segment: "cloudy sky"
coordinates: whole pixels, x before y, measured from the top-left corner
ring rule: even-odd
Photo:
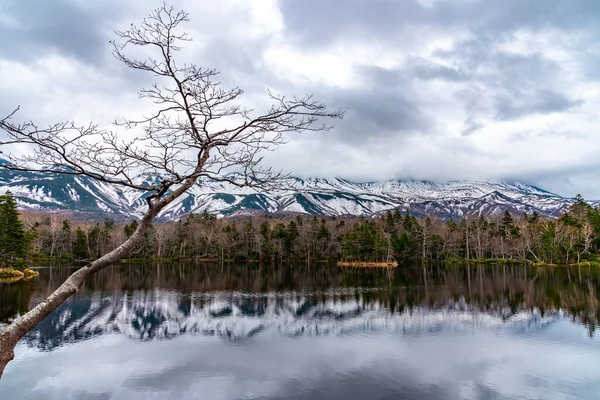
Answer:
[[[580,193],[589,198],[600,198],[600,1],[592,0],[280,0],[174,0],[170,3],[191,13],[187,30],[194,39],[185,49],[183,59],[221,70],[223,85],[244,87],[246,104],[262,107],[267,88],[289,95],[311,93],[333,107],[346,109],[346,118],[331,132],[290,137],[290,142],[268,157],[269,164],[298,176],[341,177],[360,181],[392,178],[522,180],[568,196]],[[68,119],[108,124],[117,117],[138,115],[146,106],[138,101],[136,91],[146,79],[128,70],[112,57],[109,42],[114,30],[128,27],[161,3],[151,0],[2,0],[0,10],[0,115],[20,104],[22,118],[45,122]]]

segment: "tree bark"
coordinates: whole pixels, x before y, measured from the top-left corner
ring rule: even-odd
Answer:
[[[327,131],[331,126],[315,124],[319,118],[343,118],[343,111],[328,112],[325,104],[315,101],[311,96],[289,99],[268,93],[273,103],[264,115],[252,117],[252,111],[234,103],[243,92],[240,88],[225,90],[214,79],[218,71],[199,68],[193,64],[176,64],[173,57],[180,49],[178,43],[190,41],[186,33],[175,33],[177,26],[188,21],[188,13],[163,5],[152,12],[147,20],[124,31],[116,31],[117,40],[112,42],[114,56],[128,67],[170,80],[171,86],[158,84],[140,90],[139,97],[160,105],[158,112],[138,120],[124,120],[116,124],[128,128],[144,125],[144,135],[123,141],[110,131],[101,130],[94,124],[79,126],[69,120],[41,129],[33,122],[14,124],[10,121],[19,108],[0,120],[0,146],[12,146],[24,143],[33,147],[31,154],[17,155],[3,152],[12,161],[1,166],[8,170],[82,176],[109,184],[147,192],[148,210],[132,236],[115,249],[75,272],[46,299],[11,324],[0,329],[0,376],[9,361],[14,357],[13,350],[18,341],[69,297],[76,292],[87,277],[118,261],[139,244],[154,218],[162,209],[188,190],[200,177],[241,186],[268,187],[284,176],[261,167],[262,153],[286,142],[283,136],[290,132]],[[52,239],[51,253],[61,255],[68,249],[70,231],[65,230],[66,239],[56,219],[51,219]],[[140,169],[166,177],[159,183],[136,183],[134,177]],[[129,57],[125,48],[140,46],[155,50],[155,56]],[[238,166],[244,173],[244,183],[236,182],[220,173]],[[217,120],[233,121],[233,127],[210,133],[209,128]],[[197,161],[185,157],[188,150],[197,151]],[[186,254],[183,241],[179,256]],[[195,163],[194,171],[188,172]],[[66,167],[58,170],[54,166]]]
[[[159,211],[177,197],[169,197],[170,202],[161,202],[158,206],[149,208],[132,236],[115,249],[96,260],[76,271],[49,296],[43,301],[11,324],[0,329],[0,380],[6,366],[14,357],[14,349],[19,340],[71,296],[76,293],[87,277],[119,261],[124,255],[138,244],[150,227],[152,221]]]
[[[6,332],[2,331],[0,334],[0,379],[2,378],[3,372],[8,363],[14,359],[14,348],[19,339],[15,337],[11,332],[7,331]]]

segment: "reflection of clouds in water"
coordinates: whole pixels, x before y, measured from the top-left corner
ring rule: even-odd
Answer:
[[[562,321],[554,325],[542,341],[533,336],[500,334],[477,331],[460,334],[409,336],[383,333],[340,336],[288,338],[270,332],[243,342],[229,342],[201,336],[185,336],[166,341],[138,342],[130,341],[121,336],[108,335],[60,348],[50,353],[39,353],[19,345],[16,364],[10,365],[0,386],[0,390],[11,398],[39,399],[56,398],[87,398],[91,395],[113,399],[234,399],[255,397],[264,399],[355,398],[400,398],[399,393],[415,398],[433,399],[450,398],[489,398],[496,392],[500,397],[549,398],[581,398],[600,391],[597,372],[600,368],[597,339],[585,339],[585,332],[576,345],[561,340],[572,327],[568,322]],[[31,385],[25,382],[36,382],[32,389],[21,396],[13,396]]]
[[[83,291],[41,323],[17,349],[16,360],[10,363],[0,386],[0,399],[225,399],[344,399],[440,399],[535,398],[595,398],[600,389],[598,382],[600,337],[589,338],[586,326],[576,324],[548,301],[548,293],[559,293],[563,306],[583,304],[592,277],[579,278],[579,287],[566,279],[562,269],[545,270],[542,276],[536,270],[486,267],[479,269],[431,269],[424,284],[421,269],[397,269],[395,281],[407,287],[391,290],[377,287],[377,272],[331,270],[316,277],[297,267],[284,273],[266,272],[256,279],[251,269],[209,270],[210,281],[191,267],[185,276],[190,285],[186,290],[173,289],[182,283],[179,275],[159,275],[167,270],[150,268],[143,273],[155,278],[138,285],[139,275],[124,275],[138,269],[112,269],[98,275],[93,288]],[[263,286],[265,276],[272,280]],[[265,292],[252,291],[260,286]]]
[[[342,334],[379,331],[418,334],[425,332],[469,332],[473,330],[525,332],[542,329],[563,317],[562,311],[541,314],[538,309],[516,311],[501,306],[485,311],[476,306],[470,306],[464,300],[450,301],[436,309],[420,306],[393,311],[380,301],[373,299],[366,300],[361,292],[350,295],[332,297],[256,294],[246,297],[237,293],[219,293],[208,296],[185,296],[169,291],[156,290],[149,292],[140,291],[108,299],[96,296],[75,300],[63,306],[45,320],[26,336],[25,340],[32,346],[47,350],[102,334],[119,333],[136,340],[152,340],[173,338],[185,334],[211,335],[237,340],[263,334],[271,329],[288,336]]]

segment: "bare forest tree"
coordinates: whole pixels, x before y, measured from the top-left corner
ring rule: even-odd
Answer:
[[[156,84],[140,90],[138,97],[152,101],[156,107],[154,113],[135,119],[114,122],[121,128],[135,130],[133,134],[126,137],[93,124],[81,125],[68,121],[42,127],[32,122],[14,123],[18,108],[0,121],[0,129],[4,134],[0,144],[8,161],[2,168],[19,171],[34,171],[42,173],[80,175],[125,188],[137,189],[146,193],[147,209],[132,235],[116,248],[73,273],[56,291],[30,311],[0,330],[0,377],[7,363],[14,357],[13,350],[18,340],[74,293],[88,276],[116,262],[136,247],[157,215],[167,206],[202,179],[226,181],[236,185],[267,189],[277,184],[283,176],[261,166],[262,154],[284,144],[286,133],[329,130],[330,126],[319,123],[320,118],[342,118],[342,111],[329,111],[325,104],[316,101],[310,96],[300,98],[269,94],[272,105],[260,116],[236,102],[243,92],[240,88],[224,89],[216,79],[217,71],[179,62],[175,59],[184,43],[192,39],[180,31],[181,25],[189,20],[188,13],[164,5],[154,11],[138,25],[116,32],[116,40],[112,42],[114,56],[128,67],[156,77]],[[9,153],[12,145],[29,147],[32,153],[18,156]],[[159,181],[141,181],[135,178],[141,173],[155,175]],[[244,179],[233,179],[226,173],[233,170],[240,171]],[[142,58],[130,55],[136,47],[135,54],[146,53]]]

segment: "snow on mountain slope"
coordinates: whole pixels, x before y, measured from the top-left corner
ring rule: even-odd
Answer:
[[[279,190],[263,193],[250,188],[241,188],[229,183],[208,181],[201,181],[189,191],[164,209],[160,217],[174,219],[190,213],[207,212],[220,215],[238,215],[262,213],[302,213],[326,215],[375,215],[390,210],[398,209],[420,215],[438,215],[444,218],[460,218],[472,215],[499,215],[507,211],[517,214],[535,212],[555,218],[574,201],[522,182],[506,182],[502,183],[458,181],[440,183],[410,180],[396,180],[359,183],[337,178],[331,179],[312,178],[308,179],[290,178],[283,182]],[[117,187],[80,176],[46,174],[0,170],[0,192],[10,190],[24,209],[41,209],[107,215],[119,218],[128,218],[142,215],[146,208],[145,193],[137,190]],[[141,176],[140,180],[153,180],[152,176]]]

